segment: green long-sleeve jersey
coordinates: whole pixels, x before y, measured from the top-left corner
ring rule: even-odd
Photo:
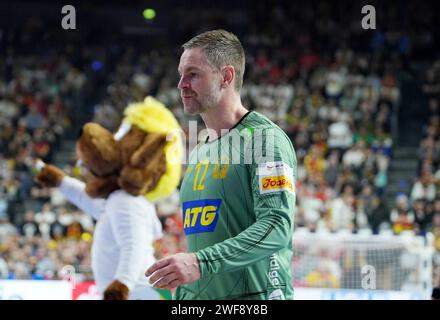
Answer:
[[[184,228],[190,252],[195,252],[199,261],[201,277],[197,282],[177,287],[174,299],[293,299],[293,293],[291,271],[293,223],[295,199],[296,156],[291,141],[281,129],[263,115],[253,111],[246,114],[228,133],[213,141],[202,143],[196,146],[190,155],[187,170],[181,186],[181,200]]]

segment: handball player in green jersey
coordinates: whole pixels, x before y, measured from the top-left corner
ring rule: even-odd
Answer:
[[[180,191],[184,230],[187,239],[189,253],[181,253],[163,258],[146,269],[146,275],[155,287],[163,289],[176,288],[174,299],[293,299],[291,266],[295,200],[296,156],[291,141],[280,128],[260,113],[248,110],[242,105],[240,94],[245,66],[245,55],[242,45],[236,36],[224,30],[215,30],[200,34],[184,44],[178,70],[180,75],[179,88],[185,111],[189,114],[200,114],[210,134],[192,150]]]

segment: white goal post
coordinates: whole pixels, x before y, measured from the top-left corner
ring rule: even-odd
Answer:
[[[431,235],[424,237],[407,234],[396,235],[388,234],[374,235],[366,233],[355,234],[349,233],[314,233],[302,228],[297,228],[294,233],[294,254],[292,262],[293,283],[295,290],[295,299],[429,299],[432,288],[432,262],[434,250]]]

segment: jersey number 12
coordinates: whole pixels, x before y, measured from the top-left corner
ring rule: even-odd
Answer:
[[[194,186],[193,184],[194,190],[195,191],[205,190],[204,189],[204,187],[203,182],[206,176],[208,169],[209,165],[209,161],[205,160],[206,161],[200,162],[198,163],[196,167],[196,172],[194,180]],[[202,168],[202,166],[204,166],[204,170],[199,180],[199,178],[200,172]]]

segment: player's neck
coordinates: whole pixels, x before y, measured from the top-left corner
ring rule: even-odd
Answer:
[[[230,129],[236,125],[240,120],[248,111],[242,104],[241,100],[239,95],[236,96],[224,101],[214,108],[211,109],[206,112],[201,114],[201,116],[207,128],[215,131],[218,137],[222,136],[222,129]]]

